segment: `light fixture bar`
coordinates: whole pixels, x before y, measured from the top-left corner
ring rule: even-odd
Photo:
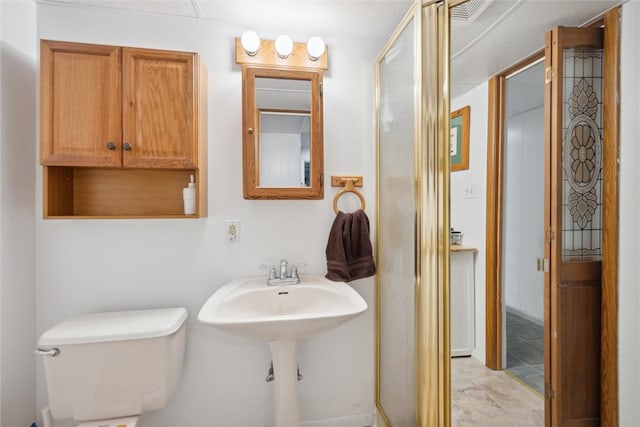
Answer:
[[[249,55],[243,46],[240,37],[236,37],[236,63],[241,64],[246,64],[270,66],[281,66],[328,70],[328,47],[325,46],[324,52],[315,61],[311,59],[307,47],[307,43],[293,42],[292,52],[285,58],[281,58],[277,53],[275,40],[261,40],[259,47],[254,55]]]

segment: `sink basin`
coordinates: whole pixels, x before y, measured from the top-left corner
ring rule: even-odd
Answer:
[[[239,335],[269,341],[274,377],[274,409],[275,427],[288,427],[300,425],[297,390],[297,347],[298,339],[322,332],[342,324],[364,312],[367,308],[366,301],[352,288],[344,282],[334,282],[320,276],[300,276],[300,284],[267,286],[267,277],[262,276],[234,280],[222,286],[206,301],[198,315],[198,320],[214,327]]]
[[[292,339],[303,338],[335,327],[359,315],[367,309],[367,305],[363,298],[350,286],[342,282],[334,282],[319,276],[301,276],[300,284],[281,286],[267,286],[265,277],[261,276],[234,280],[224,285],[209,298],[199,312],[198,320],[214,327],[243,336],[269,340]]]

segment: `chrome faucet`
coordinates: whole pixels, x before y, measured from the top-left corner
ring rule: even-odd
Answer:
[[[287,276],[287,266],[288,264],[286,260],[281,260],[280,265],[280,278],[286,278]]]
[[[269,273],[268,284],[269,286],[280,285],[297,284],[300,282],[296,267],[292,265],[290,275],[288,275],[288,262],[285,260],[281,260],[279,270],[279,277],[276,272],[276,267],[270,267]]]

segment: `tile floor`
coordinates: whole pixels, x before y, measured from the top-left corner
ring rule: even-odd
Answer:
[[[536,390],[542,396],[544,392],[544,335],[543,326],[535,323],[517,314],[507,310],[507,370],[512,374],[526,383]]]
[[[479,361],[472,357],[452,358],[451,365],[452,416],[452,427],[544,427],[544,400],[527,387],[503,371],[494,371],[487,368]]]

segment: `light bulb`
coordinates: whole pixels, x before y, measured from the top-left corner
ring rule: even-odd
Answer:
[[[247,55],[251,56],[255,56],[259,48],[260,44],[260,38],[255,32],[251,31],[245,31],[241,37],[241,43]]]
[[[323,40],[319,37],[312,37],[307,44],[307,49],[309,58],[313,61],[317,61],[323,54],[325,50],[325,44]]]
[[[275,45],[276,50],[280,58],[286,59],[292,52],[293,50],[293,42],[291,38],[287,35],[281,35],[276,38]]]

